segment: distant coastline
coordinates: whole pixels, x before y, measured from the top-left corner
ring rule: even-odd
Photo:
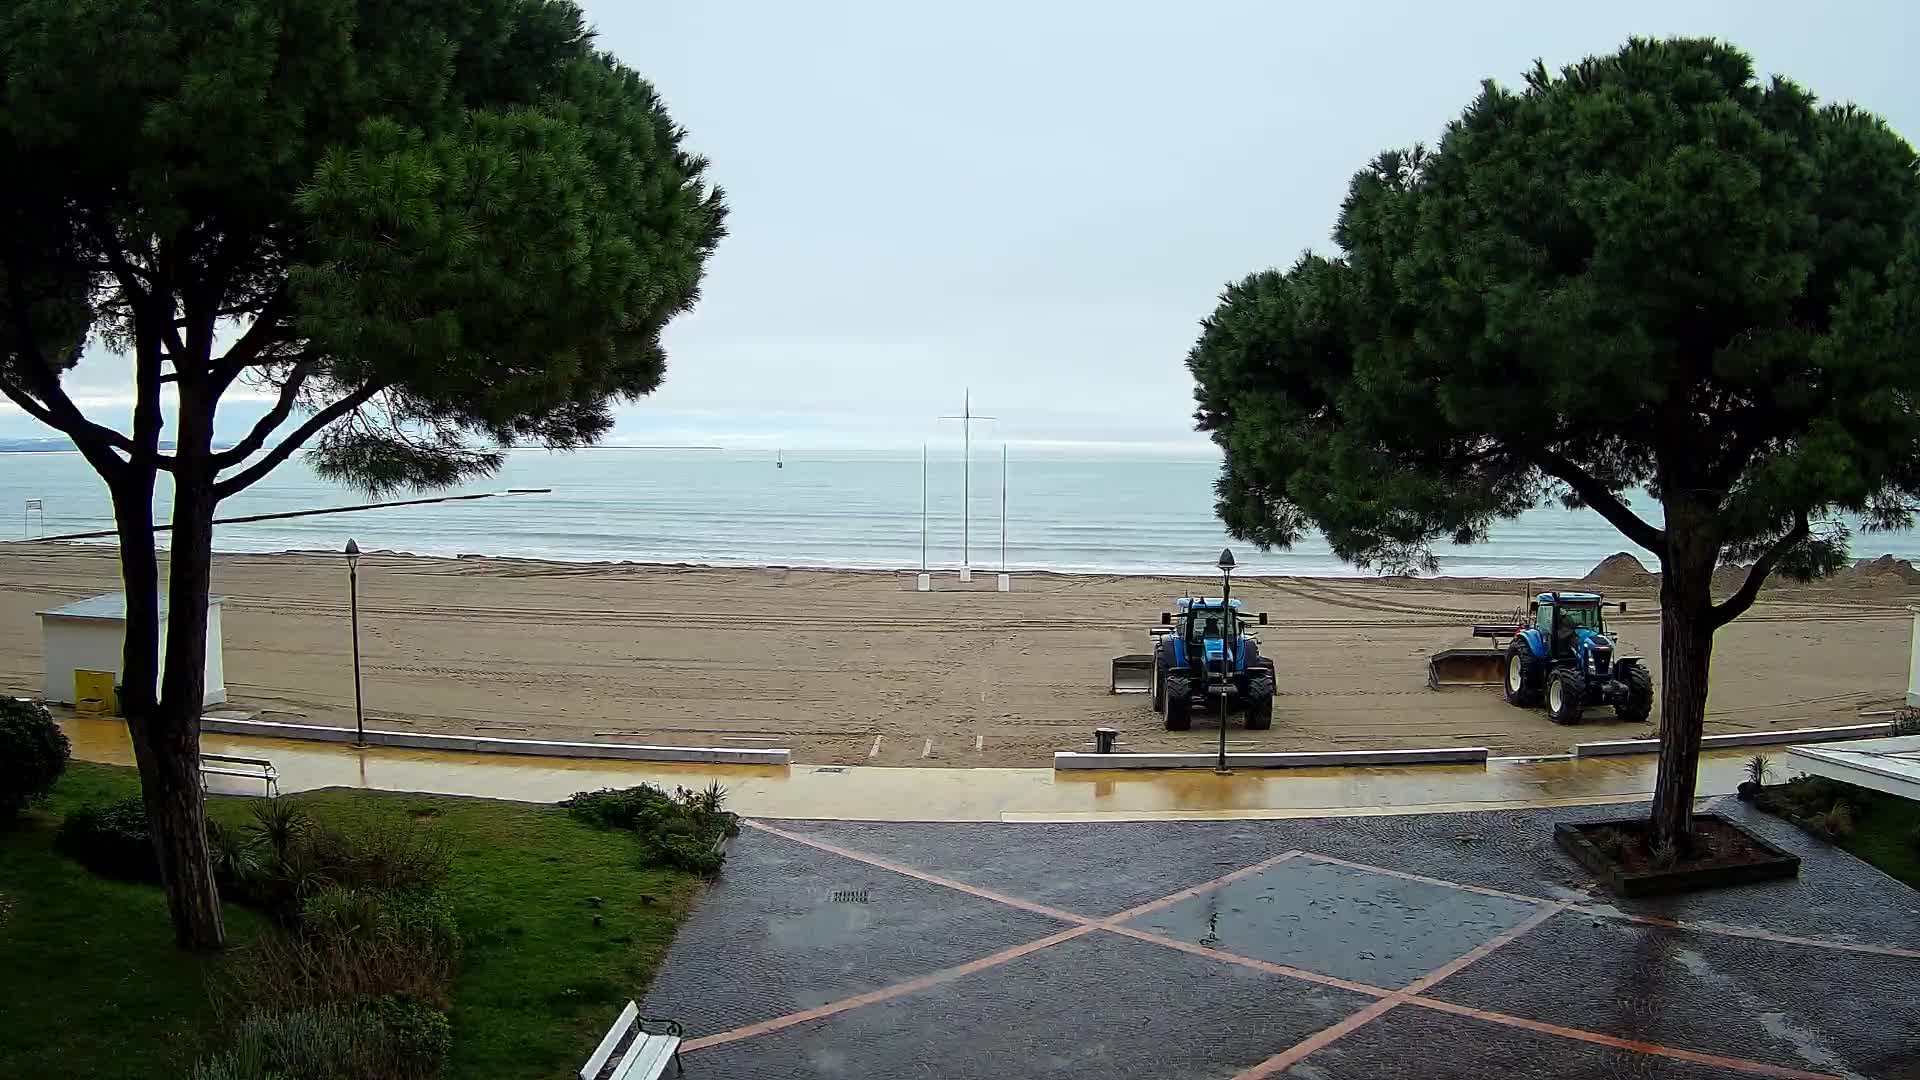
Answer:
[[[0,454],[78,453],[78,449],[70,440],[63,438],[12,438],[0,437]],[[171,440],[163,440],[158,443],[158,450],[169,452],[176,450],[176,443]],[[217,443],[211,447],[215,450],[228,449],[231,444]]]

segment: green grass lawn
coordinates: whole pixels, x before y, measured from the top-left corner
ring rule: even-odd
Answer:
[[[1858,819],[1855,835],[1841,846],[1889,875],[1920,890],[1920,847],[1913,840],[1916,830],[1920,830],[1920,802],[1889,795],[1856,789],[1870,804],[1869,811]]]
[[[643,868],[631,833],[597,831],[550,807],[449,797],[334,791],[289,796],[321,821],[346,826],[385,816],[438,832],[452,853],[452,874],[446,890],[468,942],[453,992],[450,1078],[559,1078],[573,1075],[626,1000],[639,997],[700,886],[697,878],[679,871]],[[160,890],[96,877],[51,849],[53,830],[64,813],[88,802],[107,803],[138,792],[133,770],[74,762],[50,799],[13,830],[0,830],[0,1043],[0,1076],[178,1077],[213,1035],[205,994],[206,976],[219,959],[201,960],[174,949]],[[235,945],[267,930],[259,915],[228,904],[226,925]],[[239,825],[250,820],[249,799],[216,798],[209,804],[214,817]]]
[[[1837,845],[1911,887],[1920,888],[1920,810],[1919,802],[1819,777],[1800,775],[1786,782],[1764,787],[1755,803],[1756,808],[1792,821],[1810,822],[1840,802],[1851,810],[1852,832],[1837,839]],[[1826,835],[1817,825],[1804,825],[1816,835]]]

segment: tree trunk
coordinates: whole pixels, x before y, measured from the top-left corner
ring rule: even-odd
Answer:
[[[1668,550],[1662,559],[1661,605],[1661,747],[1651,823],[1651,841],[1687,851],[1692,843],[1692,815],[1698,763],[1709,685],[1713,635],[1711,583],[1719,549],[1712,532],[1711,511],[1677,499],[1668,501],[1666,524]]]
[[[193,402],[193,395],[183,387],[179,414],[166,633],[166,661],[158,698],[144,726],[145,752],[141,754],[143,793],[178,943],[188,949],[214,949],[224,944],[223,918],[209,857],[199,766],[199,726],[204,694],[213,503],[210,461],[211,411]]]

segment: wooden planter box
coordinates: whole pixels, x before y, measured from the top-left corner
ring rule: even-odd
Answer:
[[[1738,832],[1764,855],[1740,862],[1716,865],[1681,867],[1670,870],[1625,870],[1588,838],[1587,834],[1612,827],[1636,836],[1646,823],[1640,818],[1574,824],[1562,823],[1555,824],[1555,842],[1595,875],[1610,890],[1620,896],[1643,896],[1723,887],[1798,876],[1800,858],[1718,814],[1697,814],[1694,821]]]

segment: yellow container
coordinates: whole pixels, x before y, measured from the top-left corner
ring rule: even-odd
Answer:
[[[75,670],[75,690],[76,712],[82,715],[118,715],[114,674],[110,671]]]

